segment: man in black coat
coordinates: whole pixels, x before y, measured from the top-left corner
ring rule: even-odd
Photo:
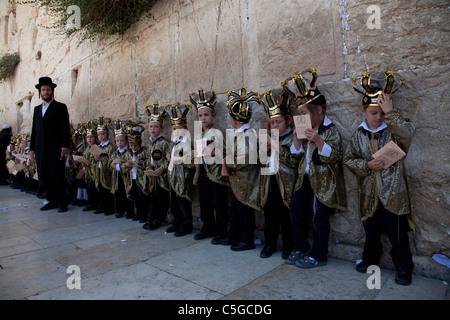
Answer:
[[[68,201],[65,174],[65,155],[70,151],[69,146],[69,142],[71,138],[69,116],[67,106],[54,100],[54,90],[57,85],[53,83],[51,78],[47,77],[41,77],[38,84],[35,86],[39,91],[40,98],[44,101],[42,104],[35,107],[34,110],[30,148],[30,156],[36,160],[39,185],[45,189],[47,196],[48,203],[39,210],[44,211],[59,207],[59,212],[63,212],[67,211]]]
[[[6,166],[6,152],[7,148],[11,141],[12,132],[11,127],[11,126],[6,124],[2,127],[2,131],[0,133],[0,185],[6,185],[8,184],[7,180],[9,177],[9,173]]]

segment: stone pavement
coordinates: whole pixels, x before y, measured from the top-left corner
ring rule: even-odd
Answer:
[[[69,206],[69,212],[59,213],[55,210],[40,212],[43,199],[0,185],[0,300],[23,299],[48,300],[96,299],[113,300],[120,299],[183,300],[290,300],[317,299],[360,300],[449,300],[448,282],[414,275],[412,286],[400,286],[394,283],[395,272],[381,268],[381,289],[368,289],[367,280],[372,275],[359,273],[354,270],[354,262],[331,258],[325,267],[307,270],[285,264],[279,251],[267,259],[259,259],[260,245],[254,250],[233,253],[227,246],[212,246],[209,239],[198,241],[193,240],[194,233],[180,238],[165,233],[166,226],[154,231],[144,230],[139,222],[113,216],[96,215],[91,212],[83,212],[80,207]],[[67,273],[67,268],[73,265],[80,267],[80,289],[69,289],[67,285],[68,279],[73,279],[77,275],[71,272]]]

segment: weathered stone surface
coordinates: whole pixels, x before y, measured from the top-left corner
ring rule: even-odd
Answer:
[[[328,115],[339,129],[344,139],[344,146],[363,119],[358,109],[361,98],[352,88],[350,78],[368,70],[374,74],[390,70],[398,71],[406,79],[403,87],[393,96],[396,107],[416,125],[416,133],[405,163],[410,177],[417,229],[410,237],[413,253],[424,273],[432,253],[450,255],[449,178],[448,143],[449,107],[449,58],[448,53],[449,34],[447,1],[382,1],[376,4],[380,10],[380,29],[370,29],[367,24],[373,12],[367,11],[372,2],[367,0],[351,1],[313,1],[225,0],[157,1],[152,11],[154,18],[136,23],[121,37],[114,37],[93,43],[85,42],[79,46],[77,36],[67,37],[42,27],[52,25],[52,19],[45,12],[27,5],[13,5],[6,0],[0,0],[0,54],[20,52],[21,60],[12,79],[0,83],[0,124],[11,123],[14,133],[30,131],[33,107],[40,102],[34,86],[40,76],[50,75],[57,84],[56,99],[68,104],[72,124],[103,115],[113,118],[146,118],[144,107],[158,101],[162,105],[188,102],[188,94],[202,87],[206,90],[214,89],[218,95],[216,125],[222,129],[229,127],[225,92],[243,87],[260,93],[278,86],[283,79],[309,67],[316,67],[319,75],[318,85],[328,102]],[[358,217],[355,177],[345,169],[348,210],[332,218],[332,233],[330,237],[330,254],[350,260],[359,257],[364,241],[364,231]],[[267,128],[267,116],[261,108],[256,108],[251,123],[255,128]],[[262,238],[263,215],[257,214],[257,236]],[[195,108],[188,114],[188,127],[192,130],[196,114]],[[165,119],[165,135],[170,136],[170,121]],[[194,200],[194,213],[198,216],[198,203]],[[389,242],[384,238],[385,252],[389,251]],[[431,273],[440,273],[430,266]]]

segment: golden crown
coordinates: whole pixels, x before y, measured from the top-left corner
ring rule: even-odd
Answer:
[[[204,108],[209,108],[213,110],[214,110],[216,101],[216,94],[214,90],[206,92],[205,93],[203,88],[199,88],[198,93],[191,93],[189,94],[189,98],[191,102],[196,108],[198,110]]]
[[[187,115],[189,111],[192,107],[190,104],[181,105],[177,101],[177,103],[172,105],[169,107],[168,105],[164,106],[164,110],[168,113],[171,121],[171,125],[174,126],[186,126],[187,124]],[[167,110],[170,109],[170,112]],[[182,108],[184,108],[183,112]]]
[[[228,102],[228,107],[230,116],[234,118],[236,121],[246,123],[250,121],[252,113],[252,108],[254,104],[261,104],[262,102],[258,93],[253,91],[247,92],[246,87],[242,87],[238,92],[232,91],[227,92],[227,97],[231,98]]]

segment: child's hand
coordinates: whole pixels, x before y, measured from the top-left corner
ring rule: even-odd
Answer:
[[[163,173],[163,169],[161,168],[159,168],[153,171],[154,172],[154,176],[159,176]]]
[[[126,166],[130,168],[133,167],[137,166],[137,164],[131,160],[129,160],[126,162]]]
[[[95,155],[94,157],[95,161],[101,161],[101,157],[99,155]]]
[[[147,170],[145,170],[144,172],[147,176],[151,177],[149,176],[154,176],[154,171],[151,169]]]
[[[384,165],[384,162],[381,160],[377,160],[375,159],[368,162],[367,165],[369,168],[370,169],[375,170],[379,170],[383,169]]]
[[[392,110],[393,110],[393,103],[391,97],[387,94],[383,92],[378,96],[378,103],[384,113],[386,113]]]

